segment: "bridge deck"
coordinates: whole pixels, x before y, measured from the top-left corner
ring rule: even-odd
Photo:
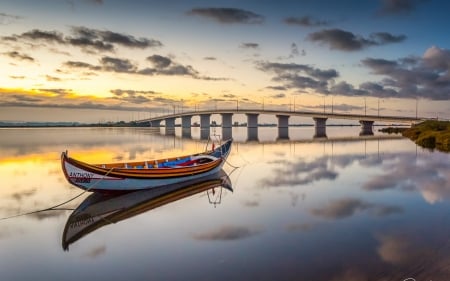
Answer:
[[[259,114],[272,115],[291,116],[295,116],[317,118],[340,119],[364,121],[381,121],[388,122],[411,123],[427,120],[426,118],[405,116],[397,116],[375,115],[356,114],[334,113],[326,113],[303,111],[293,111],[271,110],[243,109],[225,109],[221,110],[202,110],[182,112],[154,117],[137,121],[139,123],[145,122],[160,121],[171,118],[179,118],[185,116],[189,116],[215,114]]]

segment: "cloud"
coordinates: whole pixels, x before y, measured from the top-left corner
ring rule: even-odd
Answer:
[[[103,70],[121,73],[134,73],[137,69],[135,65],[134,65],[127,59],[122,59],[110,57],[102,57],[100,61]]]
[[[335,69],[322,70],[305,64],[285,63],[279,63],[259,61],[256,65],[259,70],[271,73],[275,73],[275,76],[271,80],[277,82],[282,82],[284,87],[288,89],[301,89],[299,90],[310,89],[324,93],[328,93],[328,84],[340,75]]]
[[[382,15],[406,14],[410,13],[416,9],[418,3],[425,2],[424,0],[381,0],[382,6],[380,9],[378,13]]]
[[[131,48],[139,48],[143,49],[153,47],[161,47],[162,43],[159,41],[154,39],[140,38],[138,39],[131,35],[114,32],[106,30],[102,30],[92,29],[84,27],[72,27],[72,32],[77,38],[86,39],[94,41],[101,41],[113,44],[117,44],[123,46]]]
[[[243,43],[238,47],[245,49],[257,49],[259,48],[259,44],[257,43],[253,43],[247,42],[249,43]]]
[[[58,82],[63,80],[61,78],[49,75],[47,75],[45,76],[47,81],[52,82]]]
[[[282,93],[278,93],[280,94],[275,94],[271,96],[272,98],[277,99],[282,99],[286,97],[286,94]]]
[[[9,77],[13,79],[17,79],[21,80],[26,78],[27,77],[23,76],[10,75]]]
[[[343,81],[334,85],[330,88],[330,92],[337,95],[348,96],[364,96],[369,94],[369,92],[362,89],[358,89],[354,88],[354,86],[344,81]]]
[[[119,100],[121,101],[125,101],[134,104],[140,104],[150,102],[155,98],[158,93],[154,91],[148,91],[128,90],[117,89],[109,91],[115,96],[114,98]]]
[[[45,31],[36,29],[17,35],[2,37],[2,39],[11,41],[26,40],[34,42],[32,43],[41,41],[49,43],[74,46],[79,48],[85,52],[91,53],[94,52],[113,52],[117,46],[142,49],[160,47],[164,45],[159,41],[154,39],[142,38],[136,38],[131,35],[104,30],[93,29],[81,26],[73,26],[70,30],[70,35],[66,36],[62,33],[57,31]]]
[[[0,95],[2,99],[0,102],[0,107],[14,106],[21,107],[48,108],[90,109],[101,110],[132,111],[159,111],[161,107],[171,103],[178,102],[178,100],[170,97],[162,97],[161,94],[150,90],[127,90],[117,89],[111,90],[112,97],[101,98],[89,96],[77,96],[69,89],[48,88],[36,89],[26,92],[14,92],[0,88]]]
[[[367,39],[361,36],[355,34],[351,32],[339,29],[327,29],[316,32],[310,33],[307,37],[308,41],[317,42],[326,45],[332,50],[349,51],[358,51],[366,48],[372,46],[376,46],[383,45],[391,43],[398,43],[404,41],[407,37],[404,35],[393,35],[386,32],[371,33]]]
[[[362,106],[356,106],[348,104],[333,104],[333,111],[336,112],[344,112],[359,111],[364,110],[364,107]],[[310,105],[312,106],[306,105],[302,105],[302,107],[314,110],[323,110],[323,105]],[[331,105],[326,105],[329,106]]]
[[[224,241],[237,240],[247,238],[261,233],[261,230],[257,228],[252,228],[245,226],[223,226],[218,229],[203,233],[198,233],[193,235],[193,238],[197,240],[215,240]]]
[[[215,77],[211,77],[202,75],[190,65],[183,65],[178,63],[174,61],[170,58],[159,55],[154,55],[147,57],[147,61],[150,61],[153,65],[153,67],[148,67],[137,71],[136,74],[148,75],[152,76],[153,75],[181,76],[187,76],[196,79],[204,80],[209,81],[221,81],[230,80],[227,78]]]
[[[42,88],[38,89],[35,90],[39,90],[37,91],[47,94],[49,94],[50,93],[52,97],[59,96],[57,97],[67,96],[71,95],[72,91],[73,90],[68,89],[58,88]]]
[[[12,15],[4,13],[0,13],[0,25],[8,25],[13,23],[21,19],[22,19],[22,17],[14,15]]]
[[[189,15],[194,15],[203,17],[214,20],[219,23],[226,24],[233,24],[237,23],[242,24],[260,24],[264,22],[264,16],[245,10],[233,8],[195,8],[186,13]]]
[[[396,60],[389,60],[377,58],[367,58],[362,60],[362,65],[370,69],[372,74],[384,76],[384,79],[378,82],[363,83],[360,87],[368,92],[369,95],[383,97],[412,98],[420,97],[435,100],[448,100],[450,97],[450,50],[432,46],[426,50],[423,56],[418,58],[412,57],[403,58]]]
[[[290,46],[290,50],[289,55],[285,56],[279,56],[278,59],[280,60],[291,59],[300,56],[306,56],[306,51],[303,49],[300,51],[297,44],[293,42]]]
[[[257,66],[260,70],[267,72],[274,72],[280,75],[287,74],[291,74],[302,73],[312,77],[316,79],[324,81],[332,79],[337,78],[339,75],[337,71],[333,69],[324,70],[312,67],[308,65],[303,64],[287,63],[259,62],[258,61]]]
[[[187,76],[196,79],[211,81],[228,80],[227,78],[223,78],[204,76],[202,75],[190,65],[182,65],[175,62],[170,58],[158,55],[154,55],[147,57],[147,61],[152,63],[154,67],[147,67],[140,69],[128,59],[118,58],[106,56],[102,57],[99,61],[99,65],[93,65],[88,63],[76,61],[68,61],[62,64],[65,67],[75,69],[87,69],[93,71],[100,71],[122,73],[153,76],[159,75],[172,76]]]
[[[142,69],[137,72],[139,74],[146,75],[150,75],[150,76],[154,75],[183,76],[190,76],[194,78],[195,78],[199,77],[199,73],[191,66],[186,66],[175,64],[177,65],[174,65],[169,68],[157,69],[159,68],[146,68]]]
[[[369,69],[373,75],[383,76],[380,81],[368,81],[355,86],[344,81],[334,82],[340,75],[335,69],[323,70],[306,65],[291,63],[277,63],[260,61],[255,64],[258,70],[275,74],[271,81],[283,83],[281,85],[267,87],[273,89],[287,90],[292,89],[303,91],[309,89],[322,94],[329,94],[345,96],[368,96],[384,98],[422,98],[434,100],[448,100],[450,96],[450,50],[432,46],[425,51],[423,57],[406,57],[395,60],[390,60],[379,58],[366,58],[361,61],[361,65]],[[390,40],[388,36],[377,34],[383,40]]]
[[[268,89],[280,91],[284,91],[288,89],[287,87],[281,86],[267,86],[266,88]]]
[[[423,60],[423,64],[426,66],[436,70],[437,71],[441,71],[448,75],[449,74],[450,66],[450,50],[448,49],[442,49],[435,46],[432,46],[426,50],[422,58]],[[414,61],[411,62],[414,63]]]
[[[97,71],[102,69],[101,66],[95,66],[84,62],[76,61],[68,61],[63,63],[63,66],[70,68],[78,68],[82,69],[85,68],[90,70]]]
[[[9,52],[3,53],[4,55],[9,57],[20,61],[35,62],[35,59],[32,57],[26,54],[20,53],[16,51],[13,51]]]
[[[212,61],[214,61],[218,59],[215,57],[210,56],[202,58],[205,60]]]
[[[284,19],[284,22],[289,25],[296,25],[306,27],[311,27],[324,26],[329,25],[329,22],[316,19],[310,16],[303,16],[301,17],[289,17]]]
[[[62,33],[55,31],[43,31],[36,29],[30,31],[22,33],[23,34],[16,36],[12,36],[18,39],[29,39],[35,41],[45,41],[51,43],[58,43],[63,44],[65,43],[64,38]]]
[[[148,57],[147,56],[147,60],[153,63],[156,68],[165,68],[169,66],[172,62],[172,61],[170,58],[159,55],[153,55]]]
[[[298,47],[296,43],[292,43],[290,47],[290,53],[288,57],[288,58],[292,58],[300,55],[300,53],[298,49]],[[306,54],[304,50],[302,50],[302,56],[305,56]]]

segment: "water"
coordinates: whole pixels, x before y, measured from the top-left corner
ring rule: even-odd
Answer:
[[[450,158],[448,154],[428,151],[417,147],[410,140],[397,137],[385,138],[378,134],[360,137],[358,127],[327,127],[327,138],[313,139],[314,127],[289,128],[289,139],[279,139],[278,128],[259,128],[256,139],[249,140],[247,128],[233,128],[231,133],[236,141],[224,169],[228,175],[233,191],[216,187],[213,194],[194,186],[192,195],[181,194],[179,200],[151,201],[119,216],[103,220],[82,237],[68,244],[64,251],[63,234],[71,214],[90,194],[86,193],[56,210],[35,213],[0,221],[0,280],[320,280],[448,280],[450,274]],[[61,151],[68,150],[70,155],[89,162],[107,162],[145,159],[202,151],[206,144],[198,127],[193,129],[186,138],[178,127],[173,135],[165,135],[154,129],[132,128],[48,128],[42,129],[0,129],[0,217],[7,217],[51,207],[79,195],[82,191],[68,184],[62,174],[59,159]],[[79,225],[88,224],[89,220],[78,220]],[[98,209],[110,208],[113,203],[109,203]],[[144,194],[135,200],[145,199]]]

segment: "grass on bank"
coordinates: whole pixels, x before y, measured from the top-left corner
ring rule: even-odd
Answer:
[[[448,121],[427,120],[421,123],[417,124],[410,128],[393,128],[391,127],[382,129],[381,132],[392,133],[400,133],[404,136],[409,138],[414,141],[418,145],[426,148],[435,149],[445,152],[450,152],[450,122]]]

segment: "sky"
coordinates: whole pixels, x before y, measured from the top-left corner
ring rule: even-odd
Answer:
[[[411,116],[450,119],[450,39],[448,35],[450,2],[443,0],[320,0],[276,1],[260,0],[194,1],[172,0],[161,1],[79,0],[1,0],[0,12],[0,121],[38,121],[105,122],[128,121],[181,111],[220,108],[260,108],[361,114]]]

